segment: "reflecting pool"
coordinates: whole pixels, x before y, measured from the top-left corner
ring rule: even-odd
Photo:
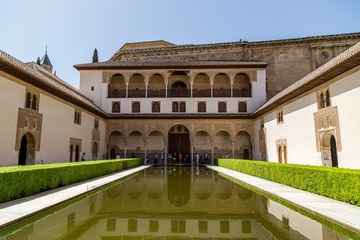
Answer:
[[[160,166],[146,169],[133,177],[102,191],[78,201],[70,205],[59,208],[56,212],[44,213],[42,218],[35,219],[27,224],[20,225],[17,232],[7,229],[0,231],[0,240],[24,239],[31,240],[67,239],[102,240],[153,239],[234,239],[249,240],[262,239],[266,240],[281,239],[350,239],[316,221],[309,218],[227,179],[205,167],[168,167]]]

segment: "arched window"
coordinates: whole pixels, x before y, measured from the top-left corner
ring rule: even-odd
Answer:
[[[324,108],[325,106],[324,96],[322,92],[320,95],[320,108]]]
[[[96,119],[94,121],[94,128],[97,129],[98,129],[99,125],[99,121],[100,120]]]
[[[172,105],[172,112],[178,112],[178,102],[173,102]]]
[[[240,102],[238,106],[238,112],[247,112],[247,107],[245,102]]]
[[[186,106],[185,102],[180,102],[180,112],[186,112]]]
[[[282,150],[281,146],[278,146],[278,162],[281,163],[282,163]]]
[[[218,107],[218,112],[227,112],[226,107],[226,103],[224,102],[219,102]]]
[[[330,106],[330,99],[329,90],[327,90],[326,93],[326,105],[327,107]]]
[[[115,113],[121,112],[120,111],[120,103],[118,102],[113,102],[112,108],[112,112]]]
[[[29,92],[28,92],[26,96],[26,107],[29,108],[31,107],[31,96]]]
[[[81,117],[80,112],[76,113],[78,114],[78,122],[76,123],[81,124]]]
[[[37,99],[35,93],[33,96],[31,107],[33,110],[36,110],[37,106]]]
[[[153,102],[152,105],[152,112],[160,112],[160,103],[158,102]]]
[[[133,102],[132,107],[132,112],[135,113],[139,113],[140,111],[140,103],[138,102]]]
[[[198,112],[206,112],[206,106],[205,102],[199,102],[198,105]]]

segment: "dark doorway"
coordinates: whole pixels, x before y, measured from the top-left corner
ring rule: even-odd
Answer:
[[[116,152],[114,148],[113,147],[110,151],[110,159],[115,159],[116,155],[115,157],[116,153]]]
[[[79,153],[80,150],[79,149],[79,145],[76,145],[75,152],[75,162],[78,162],[79,160],[80,151]]]
[[[177,153],[181,152],[183,156],[185,153],[190,153],[190,145],[189,132],[187,128],[185,126],[181,125],[175,125],[170,129],[169,134],[168,143],[169,149],[169,153],[174,154],[172,153]]]
[[[243,154],[243,159],[249,159],[249,150],[248,149],[244,149]]]
[[[334,167],[338,167],[337,150],[336,145],[336,141],[333,135],[332,134],[330,141],[331,154],[332,166]]]
[[[189,93],[188,91],[185,83],[180,81],[176,81],[172,86],[171,91],[171,97],[189,97]]]
[[[21,143],[19,152],[19,156],[18,165],[26,165],[27,148],[28,143],[26,135],[24,135],[21,140]]]
[[[71,145],[70,150],[70,162],[74,161],[73,160],[73,145]]]

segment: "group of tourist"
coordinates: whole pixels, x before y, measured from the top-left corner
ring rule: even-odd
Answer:
[[[166,157],[166,163],[169,164],[191,164],[191,156],[188,152],[184,154],[180,152],[175,152],[173,153],[168,153]],[[207,151],[205,154],[201,154],[197,153],[193,154],[193,164],[205,164],[209,163],[209,157]],[[155,153],[153,156],[153,163],[156,164],[164,164],[165,162],[165,157],[164,153],[158,154],[160,153]],[[147,159],[147,163],[150,160],[152,159]]]

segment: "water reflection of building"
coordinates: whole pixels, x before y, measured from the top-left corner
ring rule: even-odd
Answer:
[[[227,180],[205,168],[169,168],[161,167],[148,169],[145,174],[140,174],[103,192],[99,193],[66,208],[25,228],[13,235],[1,238],[0,240],[25,239],[32,240],[65,239],[108,240],[131,239],[253,239],[322,239],[326,240],[339,239],[348,239],[315,221],[291,210],[280,204],[254,193],[239,185]]]

